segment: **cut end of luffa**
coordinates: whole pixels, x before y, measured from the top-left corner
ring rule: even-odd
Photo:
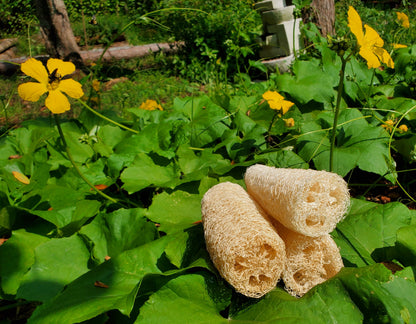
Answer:
[[[229,182],[225,182],[214,186],[207,191],[201,202],[202,218],[207,249],[214,264],[223,278],[234,287],[237,292],[249,297],[259,298],[274,288],[280,279],[286,262],[286,255],[284,243],[260,207],[241,186]]]
[[[343,178],[337,174],[325,171],[319,171],[308,169],[296,169],[276,168],[257,164],[248,168],[245,175],[245,181],[248,193],[260,204],[269,215],[291,230],[308,236],[317,237],[329,233],[334,230],[336,226],[345,216],[349,207],[350,197],[347,185]]]
[[[281,226],[277,225],[278,231],[285,243],[286,247],[286,253],[287,257],[285,269],[283,272],[283,280],[285,284],[285,289],[292,295],[300,297],[317,285],[322,283],[336,275],[344,266],[338,247],[330,235],[326,234],[319,237],[311,237],[302,235],[288,230]]]

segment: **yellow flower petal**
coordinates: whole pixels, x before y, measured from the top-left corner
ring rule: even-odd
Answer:
[[[392,44],[394,49],[407,48],[407,45],[394,43]]]
[[[96,79],[95,78],[92,82],[92,86],[95,91],[98,92],[100,91],[100,81],[99,81]]]
[[[285,98],[277,92],[275,91],[269,91],[271,90],[267,91],[261,96],[266,100],[269,101],[269,100],[278,101],[282,100]]]
[[[62,92],[58,90],[53,90],[55,91],[50,91],[48,96],[45,101],[45,104],[48,109],[53,113],[59,114],[69,110],[70,108],[70,104],[67,98]]]
[[[407,125],[403,124],[404,125],[400,125],[399,128],[400,132],[407,132],[408,130],[408,129]]]
[[[367,62],[368,68],[378,68],[381,64],[378,58],[370,48],[365,47],[361,47],[359,53]]]
[[[295,104],[289,101],[283,100],[282,101],[281,105],[282,107],[282,113],[283,115],[287,113],[287,111]]]
[[[30,101],[34,102],[39,100],[40,96],[47,92],[47,88],[46,84],[42,83],[32,82],[28,82],[18,86],[18,93],[20,97],[24,100]]]
[[[409,20],[408,16],[404,13],[400,12],[397,12],[397,18],[398,20],[404,28],[409,28],[410,26]]]
[[[380,61],[384,63],[389,67],[393,69],[394,67],[394,62],[391,57],[389,53],[383,48],[374,48],[373,50],[374,54],[378,57]]]
[[[16,178],[15,179],[24,184],[30,184],[30,181],[28,177],[21,173],[17,171],[12,171],[12,175]]]
[[[350,5],[348,12],[348,25],[351,31],[355,36],[357,39],[358,44],[361,46],[362,41],[364,37],[363,29],[362,28],[362,22],[360,17],[357,11],[351,6]]]
[[[293,118],[289,118],[287,119],[283,119],[284,122],[286,127],[290,127],[289,128],[294,126],[295,124],[295,122]]]
[[[284,100],[284,97],[277,92],[275,91],[266,91],[262,96],[268,103],[270,108],[276,110],[281,110],[282,114],[284,114],[295,104],[291,102]]]
[[[21,64],[21,70],[22,72],[38,81],[38,82],[46,84],[48,83],[48,74],[46,69],[43,64],[39,61],[33,58],[28,59],[28,60]]]
[[[83,90],[82,89],[82,85],[78,82],[72,79],[64,79],[66,80],[61,80],[59,83],[58,89],[63,92],[64,92],[69,96],[73,98],[81,98],[84,94]]]
[[[365,34],[363,43],[365,43],[361,46],[367,46],[374,47],[372,46],[378,47],[382,47],[384,46],[384,42],[377,32],[371,27],[366,24],[364,27],[365,27]]]
[[[152,111],[153,110],[160,109],[158,110],[163,110],[163,109],[160,104],[159,104],[155,101],[156,100],[148,99],[140,105],[139,109],[148,110]]]
[[[49,73],[51,73],[56,69],[57,69],[57,73],[62,77],[66,75],[69,75],[75,72],[75,65],[71,62],[65,62],[59,59],[56,59],[52,58],[47,61],[47,67],[49,71]]]

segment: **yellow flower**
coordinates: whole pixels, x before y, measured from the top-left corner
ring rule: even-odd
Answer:
[[[149,99],[148,99],[140,105],[139,109],[148,110],[157,110],[155,109],[163,110],[163,109],[160,104],[158,104],[155,100]]]
[[[387,130],[389,132],[391,132],[395,122],[394,121],[389,119],[390,120],[385,121],[381,126]]]
[[[405,28],[409,28],[410,26],[409,20],[408,16],[404,13],[400,12],[397,12],[397,18],[400,24]]]
[[[273,91],[266,91],[262,96],[268,103],[271,109],[278,110],[280,110],[283,115],[295,104],[291,102],[283,99],[285,98],[278,93],[279,92]]]
[[[360,49],[359,48],[359,53],[367,62],[368,68],[377,68],[381,65],[380,61],[386,64],[389,68],[394,68],[394,63],[391,57],[387,51],[383,48],[384,42],[375,30],[366,24],[364,26],[365,34],[362,27],[362,22],[360,17],[356,10],[350,5],[348,13],[348,25],[351,31],[355,36]]]
[[[397,128],[401,131],[399,132],[407,132],[408,130],[408,129],[407,125],[403,124],[404,125],[401,125]]]
[[[47,62],[47,68],[39,61],[33,58],[31,58],[21,64],[21,71],[39,82],[29,82],[19,85],[18,90],[20,97],[24,100],[35,102],[45,93],[48,93],[45,103],[46,107],[53,113],[62,113],[70,109],[70,104],[67,98],[62,92],[73,98],[81,98],[84,94],[80,83],[67,77],[75,71],[75,67],[73,63],[51,58]]]
[[[407,48],[407,45],[400,44],[394,43],[392,44],[394,49]]]
[[[92,86],[95,91],[98,92],[100,91],[100,81],[96,79],[95,78],[92,82]]]
[[[283,120],[285,124],[285,126],[289,128],[294,126],[295,124],[295,122],[293,118],[289,118],[287,119],[283,119]]]

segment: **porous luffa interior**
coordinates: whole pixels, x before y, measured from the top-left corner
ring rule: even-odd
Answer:
[[[313,170],[276,168],[262,165],[255,165],[248,168],[245,175],[245,182],[249,193],[265,210],[271,216],[291,230],[310,236],[319,236],[331,232],[347,212],[349,204],[349,194],[346,182],[338,175],[330,172]]]
[[[323,282],[337,274],[343,266],[342,259],[339,250],[337,246],[329,234],[318,237],[310,237],[291,232],[289,235],[285,235],[286,250],[287,256],[286,266],[283,275],[283,280],[285,284],[285,289],[291,294],[295,296],[302,296],[313,287]]]
[[[257,298],[262,296],[274,288],[281,277],[286,257],[284,244],[274,228],[266,218],[264,212],[242,187],[236,184],[225,182],[213,187],[204,195],[201,206],[206,246],[212,260],[219,272],[237,291],[247,296]]]

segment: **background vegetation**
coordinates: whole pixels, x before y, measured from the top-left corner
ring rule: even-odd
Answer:
[[[364,21],[380,32],[395,62],[395,68],[369,69],[362,57],[353,55],[346,66],[344,87],[337,93],[342,60],[334,43],[321,36],[315,26],[307,23],[302,30],[310,46],[300,51],[289,73],[268,72],[256,58],[256,38],[261,32],[259,17],[252,9],[252,1],[166,1],[71,1],[66,2],[80,45],[101,45],[112,43],[125,25],[135,22],[120,38],[132,44],[159,41],[184,41],[187,46],[173,56],[157,54],[143,59],[93,64],[73,76],[84,86],[85,98],[71,101],[71,111],[61,116],[57,125],[44,104],[44,96],[36,103],[22,101],[17,94],[17,86],[28,80],[21,74],[1,78],[0,195],[0,316],[5,323],[29,319],[29,323],[183,323],[187,321],[224,323],[296,321],[314,323],[412,323],[416,317],[416,242],[416,213],[414,209],[416,193],[416,44],[414,5],[402,0],[397,8],[354,0],[337,0],[337,35],[351,43],[354,39],[347,28],[346,7],[354,5]],[[334,278],[316,287],[300,299],[290,297],[280,285],[263,299],[255,300],[240,296],[215,272],[205,248],[200,211],[200,199],[208,189],[219,182],[230,181],[242,184],[246,166],[261,163],[278,167],[328,169],[332,133],[335,137],[333,170],[345,178],[353,195],[351,210],[332,235],[340,249],[346,267]],[[21,53],[27,56],[29,47],[39,54],[43,51],[29,1],[2,2],[0,20],[5,32],[2,37],[19,36]],[[262,96],[268,90],[279,92],[295,105],[283,116],[271,109]],[[405,30],[397,21],[396,11],[409,14],[411,28]],[[139,109],[148,98],[161,104],[163,111]],[[338,126],[333,126],[338,97],[340,106]],[[406,48],[394,50],[392,43],[406,44]],[[171,7],[192,9],[164,10]],[[59,124],[66,140],[58,132]],[[93,186],[79,176],[79,171]],[[98,24],[89,23],[94,16]]]

